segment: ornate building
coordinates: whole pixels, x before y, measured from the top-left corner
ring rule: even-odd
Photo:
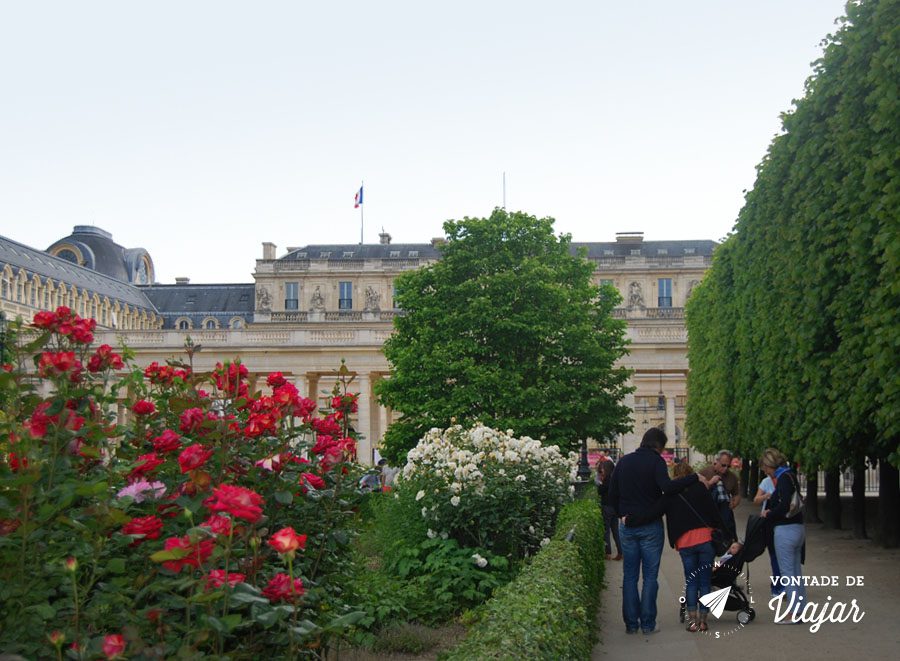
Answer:
[[[320,397],[332,387],[342,358],[355,377],[351,388],[360,393],[357,429],[366,437],[359,447],[360,459],[369,462],[394,413],[375,402],[373,384],[389,375],[389,367],[380,349],[400,311],[394,307],[394,278],[404,270],[420,268],[440,259],[439,240],[421,244],[392,244],[390,235],[382,232],[379,244],[315,245],[288,248],[279,258],[275,244],[263,243],[262,259],[257,260],[252,284],[192,284],[182,277],[173,285],[153,284],[153,263],[146,251],[119,247],[108,233],[93,227],[76,227],[72,234],[41,252],[0,236],[1,305],[7,316],[31,317],[36,311],[64,304],[99,321],[98,341],[114,345],[124,343],[134,350],[140,363],[185,357],[185,342],[188,336],[194,345],[193,363],[198,372],[210,371],[216,362],[240,357],[263,389],[265,374],[279,369],[307,396]],[[644,241],[642,233],[621,233],[613,243],[574,243],[573,249],[584,248],[595,267],[595,282],[612,284],[624,298],[615,315],[627,320],[632,352],[623,362],[634,371],[635,394],[627,402],[633,411],[634,431],[606,444],[630,452],[650,425],[665,428],[678,454],[687,454],[688,440],[684,434],[687,362],[684,303],[711,263],[714,241]]]

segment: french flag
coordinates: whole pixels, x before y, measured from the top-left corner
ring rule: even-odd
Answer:
[[[359,190],[355,195],[354,200],[354,208],[360,207],[363,203],[363,186],[361,186]]]

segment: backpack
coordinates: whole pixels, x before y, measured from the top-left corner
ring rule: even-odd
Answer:
[[[804,511],[805,507],[805,500],[800,492],[800,487],[797,479],[792,473],[788,472],[787,475],[789,475],[795,490],[792,495],[787,513],[785,514],[785,518],[789,519],[793,518]]]

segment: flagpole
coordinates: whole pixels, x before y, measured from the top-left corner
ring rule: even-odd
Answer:
[[[502,208],[506,211],[506,175],[505,170],[502,175],[502,189],[503,193],[502,197],[503,199],[503,203]]]
[[[360,232],[360,245],[363,246],[363,239],[364,217],[364,208],[363,199],[361,199],[359,207],[360,207],[360,219],[361,223]],[[360,191],[361,198],[363,197],[364,186],[364,182],[361,181]]]

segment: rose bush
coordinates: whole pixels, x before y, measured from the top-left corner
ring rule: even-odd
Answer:
[[[574,453],[562,454],[557,446],[544,444],[528,437],[516,438],[511,431],[503,432],[479,425],[467,430],[457,425],[444,430],[431,429],[407,455],[407,462],[397,481],[396,495],[398,499],[416,502],[416,507],[427,528],[428,538],[455,539],[461,547],[486,549],[515,560],[532,554],[552,535],[556,516],[561,506],[572,499],[577,457]]]
[[[63,308],[37,314],[32,325],[13,324],[6,343],[12,360],[0,370],[0,608],[0,649],[30,658],[157,658],[229,655],[233,658],[325,656],[331,637],[345,633],[362,614],[344,601],[340,580],[350,559],[346,551],[354,531],[360,469],[355,462],[355,442],[349,426],[356,397],[347,391],[349,372],[342,366],[337,390],[326,400],[332,407],[317,414],[317,405],[277,372],[267,378],[268,394],[251,392],[247,368],[238,361],[218,365],[211,376],[196,375],[188,363],[152,364],[141,370],[133,366],[127,351],[115,352],[108,344],[92,350],[94,322]]]

